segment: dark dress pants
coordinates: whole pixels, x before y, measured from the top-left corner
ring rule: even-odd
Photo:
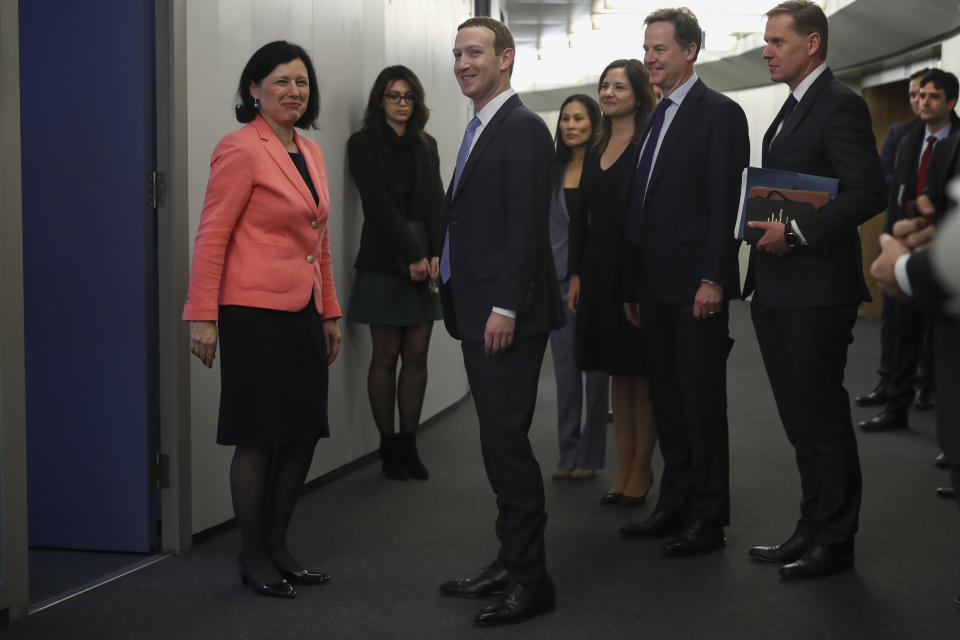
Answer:
[[[802,489],[801,516],[796,532],[822,544],[852,547],[857,528],[861,496],[861,475],[856,439],[852,424],[848,394],[843,384],[848,348],[853,339],[852,329],[857,317],[857,305],[787,309],[774,309],[764,306],[755,294],[751,307],[752,317],[765,367],[787,437],[795,449]]]
[[[880,377],[880,384],[885,387],[888,385],[896,351],[896,300],[883,293],[882,298],[881,325],[880,333],[881,347],[878,373]]]
[[[917,377],[917,370],[923,346],[927,323],[923,314],[913,302],[902,302],[891,300],[891,305],[895,310],[895,343],[893,365],[891,369],[886,391],[887,395],[886,409],[890,414],[907,415],[914,398],[914,388]]]
[[[546,577],[544,535],[547,518],[541,470],[532,450],[528,435],[536,403],[539,375],[549,333],[545,332],[531,336],[515,338],[513,346],[501,355],[485,355],[483,342],[463,341],[461,345],[468,379],[478,415],[482,453],[488,479],[497,497],[498,515],[496,522],[496,532],[501,544],[498,559],[517,581],[526,584],[540,582]]]
[[[649,361],[651,398],[661,451],[665,462],[656,509],[682,518],[689,524],[699,522],[710,525],[725,526],[729,524],[729,467],[726,374],[726,360],[733,342],[728,333],[728,308],[726,303],[716,316],[706,319],[695,319],[691,308],[661,303],[648,293],[642,297],[643,318]]]

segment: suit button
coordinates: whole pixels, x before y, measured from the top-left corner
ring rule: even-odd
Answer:
[[[313,255],[309,255],[306,257],[306,261],[311,264],[312,264],[315,262],[315,258]]]
[[[319,226],[319,225],[318,221],[315,221],[315,220],[311,222],[310,225],[313,229],[317,229]]]

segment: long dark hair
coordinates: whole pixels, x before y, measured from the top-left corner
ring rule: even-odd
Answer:
[[[642,136],[645,122],[648,115],[655,107],[656,101],[649,79],[648,73],[643,63],[635,59],[618,59],[607,65],[600,77],[598,84],[598,92],[608,72],[612,69],[623,68],[629,81],[636,100],[634,115],[634,131],[632,142],[637,142]],[[596,146],[600,153],[605,149],[610,139],[612,127],[609,117],[603,116]]]
[[[429,117],[429,111],[425,104],[424,89],[419,79],[413,71],[402,65],[395,65],[384,68],[377,77],[372,87],[364,114],[363,123],[363,128],[371,132],[378,138],[382,138],[388,124],[382,102],[389,87],[397,80],[403,80],[409,85],[414,96],[411,115],[406,124],[405,135],[409,137],[422,138],[421,134]]]
[[[254,105],[254,100],[250,93],[250,83],[258,84],[278,66],[300,58],[307,70],[310,89],[305,113],[294,125],[300,128],[318,128],[318,118],[320,110],[319,89],[315,71],[309,56],[302,47],[283,41],[275,41],[267,44],[256,51],[247,62],[241,74],[237,93],[238,103],[235,107],[235,113],[238,121],[245,124],[253,121],[260,111]]]
[[[574,94],[566,98],[562,103],[555,133],[556,159],[554,167],[554,188],[556,189],[563,179],[565,168],[571,157],[573,151],[563,140],[561,128],[561,121],[563,109],[571,102],[578,102],[584,106],[591,126],[591,135],[586,144],[585,154],[590,154],[598,129],[598,125],[602,115],[599,105],[596,100],[584,94]]]

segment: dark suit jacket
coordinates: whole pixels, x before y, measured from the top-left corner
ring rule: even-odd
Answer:
[[[919,121],[919,117],[908,121],[893,124],[889,129],[882,146],[880,154],[881,162],[888,185],[892,185],[895,178],[895,167],[898,150],[904,137],[911,128]]]
[[[517,311],[516,335],[521,336],[544,332],[563,326],[565,322],[549,237],[549,211],[554,150],[550,134],[542,119],[524,106],[516,94],[502,105],[477,139],[465,165],[455,194],[451,180],[447,195],[447,224],[451,278],[441,289],[445,324],[452,337],[464,340],[482,341],[487,320],[494,306]]]
[[[920,159],[926,145],[925,140],[926,125],[918,119],[908,123],[901,135],[895,158],[893,180],[890,185],[890,198],[884,221],[884,232],[891,233],[894,222],[906,217],[905,204],[916,199],[916,184]],[[960,117],[951,111],[951,133],[960,132]],[[935,145],[934,150],[942,143],[950,138],[946,138]],[[930,165],[928,165],[928,182],[930,174]],[[933,159],[931,154],[931,164]]]
[[[641,259],[645,280],[651,292],[662,302],[691,306],[702,279],[723,285],[726,299],[741,297],[737,256],[739,244],[733,234],[736,218],[742,169],[749,163],[749,141],[746,117],[739,105],[698,80],[681,103],[665,135],[648,183],[643,215]],[[625,191],[625,206],[629,206],[632,196],[634,170]],[[640,144],[634,162],[635,167],[642,149]]]
[[[864,279],[858,226],[883,210],[886,204],[886,186],[872,131],[870,113],[863,99],[834,78],[827,68],[809,89],[774,139],[775,124],[767,130],[763,143],[763,167],[839,178],[838,195],[817,211],[797,218],[797,225],[809,245],[795,248],[784,257],[761,252],[752,247],[744,295],[756,290],[764,305],[773,308],[796,308],[856,304],[870,298]]]
[[[938,143],[934,148],[928,168],[927,181],[925,192],[930,198],[936,212],[935,218],[940,218],[955,208],[956,204],[947,194],[946,187],[957,172],[958,167],[957,162],[960,151],[960,130]]]
[[[415,163],[413,193],[409,207],[405,203],[403,177],[387,141],[378,140],[371,131],[361,130],[351,136],[348,142],[348,153],[350,173],[360,192],[364,216],[360,245],[355,265],[358,270],[376,272],[397,272],[400,262],[407,264],[440,255],[443,227],[443,190],[439,169],[439,159],[436,141],[424,132],[422,143],[414,146],[413,155]],[[408,224],[408,220],[420,220],[426,223],[431,246],[426,255],[416,240]]]

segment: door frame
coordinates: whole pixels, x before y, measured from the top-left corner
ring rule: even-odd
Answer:
[[[0,297],[4,302],[0,311],[0,535],[3,573],[0,577],[0,624],[25,616],[29,608],[27,499],[25,366],[23,312],[22,207],[20,141],[19,11],[17,2],[0,2],[0,141],[0,282]]]
[[[157,169],[166,179],[166,200],[157,210],[159,382],[160,400],[160,453],[169,457],[169,487],[161,490],[161,545],[164,551],[183,553],[192,547],[191,455],[189,333],[187,323],[180,320],[189,280],[189,239],[187,141],[187,95],[186,0],[155,0],[156,62],[156,113]]]

